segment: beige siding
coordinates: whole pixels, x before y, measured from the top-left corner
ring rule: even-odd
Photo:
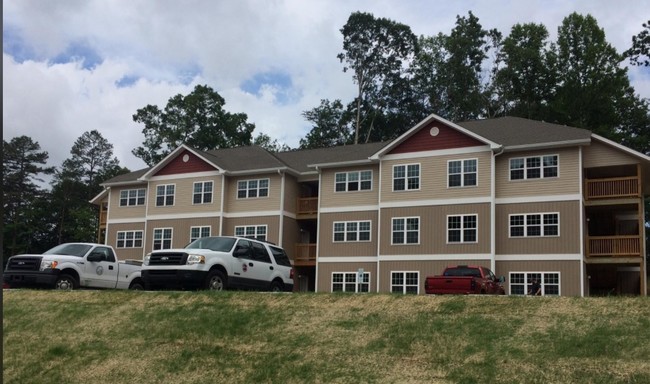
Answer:
[[[496,158],[496,198],[503,198],[529,196],[552,195],[579,194],[580,190],[579,149],[576,147],[571,148],[553,149],[539,151],[533,151],[509,153],[502,154]],[[559,176],[555,178],[520,180],[509,181],[510,173],[509,167],[510,159],[534,156],[543,156],[545,155],[558,155],[559,167]]]
[[[300,242],[300,229],[298,224],[296,220],[292,218],[285,216],[283,220],[284,220],[283,231],[283,237],[281,245],[291,260],[294,260],[295,250],[296,244]]]
[[[605,144],[596,141],[592,141],[591,145],[583,148],[583,165],[585,168],[609,166],[635,164],[639,163],[638,159],[631,156],[623,152]]]
[[[382,182],[381,191],[381,202],[420,200],[490,197],[491,189],[491,152],[485,152],[451,155],[420,158],[383,161],[381,173]],[[477,180],[477,186],[470,187],[448,188],[448,160],[477,159],[477,167],[478,171]],[[420,164],[420,189],[412,191],[393,191],[393,165]]]
[[[220,212],[221,206],[220,202],[221,194],[221,176],[209,176],[205,177],[188,178],[167,180],[158,180],[150,182],[150,187],[147,195],[148,203],[148,215],[186,214],[212,212],[216,213]],[[193,204],[193,192],[194,182],[213,181],[213,198],[211,203],[203,204]],[[156,206],[156,190],[158,185],[168,185],[173,183],[175,187],[174,206]]]
[[[460,254],[486,254],[490,252],[490,204],[472,204],[399,208],[387,208],[381,210],[381,255],[403,255]],[[462,215],[464,214],[477,214],[477,231],[478,239],[477,243],[447,244],[447,215]],[[420,217],[420,245],[391,245],[392,239],[392,219],[401,217]]]
[[[377,263],[357,262],[352,263],[319,263],[317,268],[318,272],[318,282],[316,288],[318,292],[332,292],[332,273],[337,272],[356,272],[361,268],[370,274],[369,289],[370,292],[376,292],[377,280]]]
[[[109,203],[108,220],[123,219],[144,218],[146,210],[146,205],[149,200],[149,196],[145,196],[145,205],[139,206],[126,206],[120,207],[120,195],[121,191],[126,190],[145,189],[146,191],[147,185],[143,183],[142,185],[126,187],[114,187],[109,190]]]
[[[320,237],[319,238],[319,256],[377,256],[377,245],[378,213],[375,211],[365,211],[363,212],[357,212],[321,214],[319,224]],[[341,221],[366,221],[371,220],[371,240],[368,242],[333,242],[333,223]]]
[[[224,219],[223,226],[223,236],[235,236],[235,227],[240,226],[254,226],[267,225],[267,241],[277,244],[279,244],[279,216],[263,216],[259,217],[231,218]]]
[[[419,294],[425,294],[424,286],[425,278],[428,276],[440,275],[446,267],[460,265],[477,265],[490,268],[490,261],[482,260],[475,260],[460,259],[456,260],[424,261],[384,261],[380,262],[379,271],[380,269],[379,292],[391,292],[391,272],[419,272]]]
[[[145,225],[143,222],[138,223],[110,224],[109,223],[106,234],[106,243],[114,248],[117,254],[119,260],[134,259],[141,260],[145,254],[144,250],[144,246],[139,248],[117,248],[117,231],[143,231],[143,236],[147,235],[144,233]]]
[[[320,188],[321,208],[328,207],[357,206],[370,205],[376,205],[378,202],[378,188],[379,182],[378,165],[368,165],[364,166],[346,168],[324,169],[322,175],[322,183]],[[372,171],[372,190],[368,191],[335,192],[335,173],[358,171],[368,171]]]
[[[163,228],[172,228],[172,248],[182,248],[188,244],[190,240],[190,228],[196,226],[211,226],[211,235],[219,235],[219,217],[214,218],[191,218],[181,219],[159,220],[150,220],[147,224],[147,229],[145,235],[145,253],[151,252],[153,245],[153,233],[154,229]]]
[[[284,202],[284,211],[295,214],[297,210],[297,200],[299,196],[299,185],[295,177],[289,174],[285,174]]]
[[[504,276],[506,281],[504,287],[507,293],[509,293],[509,274],[512,272],[560,272],[560,296],[580,296],[580,270],[582,265],[581,261],[497,261],[495,274],[498,276]]]
[[[271,174],[266,174],[232,177],[227,178],[226,193],[226,204],[224,210],[230,213],[264,211],[278,211],[281,207],[281,188],[282,182],[281,175],[275,173]],[[246,198],[238,199],[237,194],[238,182],[245,180],[256,180],[269,178],[269,196],[257,198]]]
[[[580,252],[580,244],[582,240],[580,232],[580,201],[566,201],[563,202],[529,203],[521,204],[500,204],[496,206],[496,253],[504,255],[509,254],[575,254]],[[527,237],[509,238],[509,214],[541,213],[554,213],[559,212],[560,237]]]

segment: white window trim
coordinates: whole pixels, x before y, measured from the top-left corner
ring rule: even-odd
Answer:
[[[521,157],[513,157],[508,159],[508,177],[509,181],[518,182],[529,180],[557,179],[560,178],[560,158],[559,154],[546,154],[544,155],[531,156]],[[557,157],[557,166],[556,164],[557,172],[557,176],[548,177],[544,177],[543,157],[553,156]],[[540,178],[527,178],[527,159],[540,157]],[[517,159],[523,159],[524,166],[523,168],[524,177],[521,179],[512,179],[512,174],[511,161]]]
[[[391,217],[391,245],[403,245],[412,246],[419,245],[421,237],[420,235],[421,225],[421,221],[419,216],[413,216],[409,217]],[[407,243],[407,236],[409,231],[407,229],[407,219],[418,219],[418,231],[417,229],[418,237],[418,243]],[[393,240],[394,240],[393,233],[395,232],[393,229],[394,220],[398,220],[403,218],[404,222],[404,243],[394,243]]]
[[[546,271],[542,272],[538,271],[511,271],[508,275],[508,294],[512,296],[512,287],[511,278],[513,274],[524,274],[524,296],[528,296],[529,275],[537,274],[541,275],[540,285],[542,289],[542,293],[541,296],[545,296],[545,291],[544,286],[546,285],[544,282],[544,278],[546,274],[557,274],[558,278],[558,292],[557,296],[562,296],[562,283],[561,272],[557,271]],[[520,283],[516,285],[521,285]]]
[[[258,239],[259,233],[260,232],[258,232],[260,228],[264,228],[264,240],[268,240],[268,225],[263,224],[265,225],[259,224],[261,225],[247,225],[235,226],[234,228],[234,232],[235,236],[243,237],[248,238],[246,234],[247,230],[247,228],[255,228],[255,233],[253,239]],[[237,229],[240,229],[239,228],[243,229],[244,233],[244,235],[237,235]]]
[[[406,274],[413,273],[417,274],[417,282],[416,286],[417,290],[415,294],[419,296],[420,290],[420,271],[390,271],[390,293],[398,293],[393,291],[393,287],[402,287],[402,294],[410,294],[406,292],[407,286],[413,286],[406,283]],[[393,285],[393,274],[396,273],[402,274],[402,276],[404,283],[403,285]]]
[[[351,284],[346,282],[346,275],[354,275],[355,277],[354,286],[355,284],[355,291],[352,293],[370,293],[372,285],[371,276],[370,272],[363,272],[363,276],[368,276],[368,281],[360,283],[357,280],[358,272],[332,272],[330,280],[331,285],[330,286],[330,293],[347,292],[352,292],[350,291],[346,291],[345,288],[346,284]],[[343,275],[343,282],[336,282],[336,284],[342,284],[344,290],[340,291],[334,291],[333,286],[335,284],[334,279],[334,275],[341,274]],[[359,292],[359,286],[362,284],[368,284],[368,292]]]
[[[332,233],[332,243],[355,243],[359,242],[366,243],[372,241],[372,220],[359,220],[357,221],[353,220],[351,221],[337,221],[333,222],[332,227],[333,232]],[[356,232],[357,236],[357,240],[347,240],[347,233],[348,235],[347,226],[348,223],[357,223],[357,228]],[[360,231],[360,223],[369,223],[369,240],[359,240],[360,236],[358,235],[363,231]],[[339,241],[335,240],[335,234],[337,233],[335,229],[336,224],[344,224],[344,230],[343,232],[344,236],[344,240]]]
[[[154,246],[155,240],[156,242],[155,235],[156,231],[161,231],[162,235],[164,235],[165,230],[170,230],[171,235],[170,236],[170,248],[160,248],[156,250],[160,250],[173,249],[173,238],[174,240],[173,233],[173,227],[163,227],[161,228],[154,228],[152,234],[152,250],[154,250]],[[165,238],[161,236],[161,247],[164,242]]]
[[[473,188],[479,186],[479,162],[478,158],[471,158],[467,159],[456,159],[447,161],[447,188],[451,189],[464,188]],[[476,161],[476,171],[474,172],[476,175],[476,184],[472,185],[466,186],[464,180],[464,176],[466,173],[464,170],[464,161]],[[461,163],[461,172],[459,173],[461,177],[461,185],[457,186],[450,186],[449,183],[450,174],[449,171],[449,163],[454,162],[458,162],[459,160]]]
[[[533,212],[529,213],[524,213],[508,214],[508,232],[509,238],[513,239],[534,238],[556,238],[560,237],[561,233],[561,218],[559,212]],[[558,220],[557,227],[557,235],[544,235],[544,215],[557,215]],[[528,230],[527,217],[533,215],[540,215],[540,222],[541,230],[539,236],[528,236]],[[523,229],[524,227],[524,236],[512,236],[511,227],[511,216],[524,216]]]
[[[144,231],[142,230],[125,230],[123,231],[117,231],[116,234],[116,249],[134,249],[143,248],[144,246]],[[133,233],[133,240],[134,246],[130,247],[125,247],[127,246],[120,247],[118,246],[119,242],[119,236],[120,232],[125,234],[124,243],[126,244],[127,239],[126,238],[126,234],[129,233]],[[138,231],[141,235],[141,236],[140,240],[141,244],[139,247],[135,245],[135,235]]]
[[[215,183],[213,181],[209,180],[207,181],[202,181],[194,182],[192,188],[192,205],[200,205],[213,204],[214,202],[214,187]],[[205,187],[206,182],[207,183],[211,183],[212,185],[212,191],[210,192],[211,200],[209,203],[204,202],[204,198],[205,192],[203,192]],[[199,203],[195,203],[194,200],[194,195],[196,195],[195,188],[196,184],[202,184],[202,192],[200,193],[201,197],[201,202]]]
[[[270,197],[271,187],[270,178],[261,178],[259,179],[255,179],[237,180],[236,189],[236,196],[237,200],[256,199],[265,199]],[[257,196],[253,197],[249,197],[248,192],[253,189],[248,189],[248,183],[251,181],[257,181]],[[260,189],[259,185],[261,180],[262,181],[265,180],[268,182],[266,187],[267,191],[267,195],[260,197],[259,194]],[[246,182],[246,191],[247,197],[239,197],[239,183],[243,183],[241,182]]]
[[[138,188],[136,189],[129,189],[121,190],[118,199],[119,199],[118,204],[119,207],[132,207],[145,206],[146,204],[146,188]],[[130,198],[128,196],[129,192],[130,192],[135,190],[136,194],[136,204],[131,205],[129,202]],[[143,204],[137,204],[138,198],[138,192],[140,191],[144,191],[144,200]],[[126,206],[121,204],[122,199],[121,195],[123,192],[127,192],[127,202]]]
[[[203,229],[207,228],[209,233],[207,236],[211,236],[212,232],[210,224],[206,226],[191,226],[190,229],[190,242],[191,242],[199,238],[203,237],[205,237],[201,235]],[[192,230],[194,229],[198,229],[199,231],[199,237],[193,239],[192,234]]]
[[[155,206],[156,207],[172,207],[176,205],[176,197],[175,197],[177,189],[175,183],[170,183],[172,184],[159,184],[155,186],[156,195]],[[165,198],[165,203],[166,201],[166,197],[169,196],[166,193],[167,186],[174,186],[173,203],[174,204],[168,205],[167,204],[159,205],[157,204],[159,195],[158,194],[158,187],[162,187],[163,185],[165,188],[165,194],[163,195]]]
[[[447,244],[451,245],[474,244],[478,243],[479,232],[479,228],[478,213],[472,214],[466,214],[446,215],[446,227],[447,225],[446,240]],[[450,232],[449,223],[449,217],[461,217],[461,228],[453,230],[460,230],[461,236],[461,241],[457,242],[449,242],[449,230]],[[474,229],[476,233],[476,241],[464,241],[464,225],[465,217],[469,217],[471,216],[475,217],[476,226]]]
[[[421,163],[409,163],[407,164],[396,164],[392,166],[391,183],[391,187],[393,192],[402,192],[419,191],[422,186],[422,168]],[[418,189],[413,188],[413,189],[408,188],[408,167],[414,165],[418,165]],[[405,167],[405,174],[404,178],[405,182],[405,190],[395,190],[395,167]]]
[[[367,192],[371,192],[373,189],[373,174],[372,170],[361,170],[357,171],[336,172],[334,176],[334,193],[346,193]],[[359,189],[354,191],[348,191],[349,175],[352,173],[357,173],[358,177]],[[370,189],[361,189],[361,173],[370,171],[370,180],[363,180],[370,182]],[[336,188],[337,183],[336,176],[340,174],[346,174],[345,186],[345,190],[341,191],[337,191]]]

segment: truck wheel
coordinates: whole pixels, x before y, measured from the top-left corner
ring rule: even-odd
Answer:
[[[73,290],[77,288],[77,283],[75,279],[71,276],[66,274],[61,274],[63,275],[60,275],[55,284],[55,289],[58,290]]]
[[[205,285],[205,289],[209,290],[220,291],[224,290],[226,287],[226,281],[225,277],[221,271],[217,270],[213,270],[209,272],[209,273],[206,279]]]
[[[144,290],[144,286],[142,282],[138,280],[136,280],[132,282],[129,287],[130,290]]]
[[[282,284],[280,282],[276,281],[272,281],[270,285],[270,291],[273,292],[283,292],[284,288]]]

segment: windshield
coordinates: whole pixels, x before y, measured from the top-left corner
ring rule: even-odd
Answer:
[[[61,244],[43,253],[43,254],[48,255],[52,254],[73,256],[82,257],[92,248],[92,245],[84,244]]]
[[[236,239],[227,237],[203,237],[205,238],[200,238],[192,242],[185,247],[187,249],[209,249],[213,251],[228,252],[232,249],[235,243]]]

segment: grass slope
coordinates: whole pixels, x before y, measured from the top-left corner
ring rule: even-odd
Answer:
[[[3,294],[3,380],[8,383],[376,383],[650,383],[650,298],[531,298],[515,297],[363,295],[298,294],[179,292],[90,291],[61,292],[30,290],[9,290]]]

